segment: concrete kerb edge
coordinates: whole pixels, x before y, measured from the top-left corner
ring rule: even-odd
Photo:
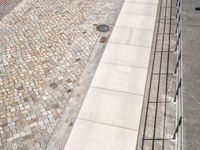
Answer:
[[[96,71],[98,65],[102,56],[110,35],[111,35],[114,25],[115,24],[119,14],[124,2],[124,0],[119,0],[115,5],[108,17],[106,22],[104,23],[107,24],[111,27],[109,32],[103,35],[108,38],[106,43],[99,43],[99,42],[101,38],[100,36],[96,42],[96,45],[94,46],[93,51],[85,68],[82,74],[79,82],[79,86],[77,86],[74,90],[64,111],[60,118],[59,122],[57,123],[56,128],[53,133],[47,145],[46,150],[63,150],[67,141],[69,137],[74,124],[78,115],[80,109],[83,103],[85,97],[89,88],[91,82]]]

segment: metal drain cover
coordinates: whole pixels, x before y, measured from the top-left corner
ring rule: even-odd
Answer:
[[[101,32],[105,32],[109,31],[109,26],[104,24],[101,24],[97,26],[96,29]]]

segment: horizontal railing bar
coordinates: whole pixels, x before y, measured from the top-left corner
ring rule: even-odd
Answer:
[[[149,103],[155,103],[153,104],[160,103],[162,104],[163,103],[173,103],[170,101],[157,101],[159,102],[153,101],[149,101]]]
[[[146,138],[142,140],[151,140],[149,141],[154,140],[172,140],[169,138],[170,139],[166,138],[154,138],[156,139],[150,138]]]
[[[175,75],[172,73],[153,73],[153,75]]]

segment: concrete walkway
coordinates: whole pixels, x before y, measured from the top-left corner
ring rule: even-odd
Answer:
[[[68,141],[65,147],[65,150],[134,150],[136,146],[141,113],[146,80],[154,28],[157,10],[158,0],[125,0],[124,4],[114,29],[98,67],[83,104]]]

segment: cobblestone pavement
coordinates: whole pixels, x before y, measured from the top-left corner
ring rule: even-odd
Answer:
[[[4,16],[16,6],[18,5],[16,4],[18,4],[23,0],[0,0],[0,19],[4,18],[2,17]]]
[[[0,21],[0,149],[19,149],[21,150],[44,149],[54,130],[61,114],[63,111],[75,87],[78,83],[80,77],[94,46],[98,38],[103,35],[96,30],[96,25],[104,22],[108,16],[116,0],[24,0],[17,8],[12,11]]]

